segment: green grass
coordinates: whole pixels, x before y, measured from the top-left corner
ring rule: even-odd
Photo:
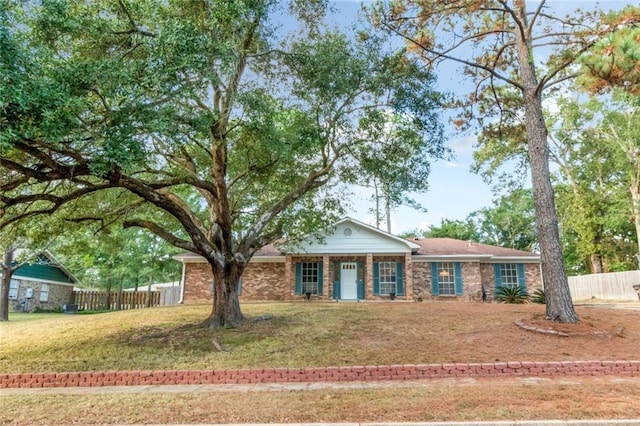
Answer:
[[[41,320],[47,320],[52,319],[55,317],[63,315],[58,313],[35,313],[13,312],[9,312],[9,320],[11,323],[16,322],[32,321]]]

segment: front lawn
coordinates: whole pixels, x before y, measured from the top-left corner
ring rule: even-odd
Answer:
[[[563,337],[535,333],[518,328],[513,322],[518,319],[551,327],[555,325],[541,321],[545,306],[439,302],[409,303],[397,302],[375,303],[313,303],[245,304],[242,311],[250,318],[243,328],[218,330],[215,334],[200,325],[210,311],[210,306],[178,306],[114,312],[97,315],[30,314],[12,315],[13,321],[1,323],[0,372],[51,372],[101,370],[149,370],[246,368],[261,367],[294,367],[508,361],[618,360],[638,359],[637,350],[640,345],[640,312],[600,308],[576,307],[583,322],[574,329],[581,334]],[[213,338],[226,350],[222,353],[215,348]],[[251,320],[262,316],[273,316],[265,320]]]

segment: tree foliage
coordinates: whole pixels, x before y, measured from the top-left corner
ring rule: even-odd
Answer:
[[[497,200],[493,207],[484,208],[470,215],[477,224],[481,243],[512,248],[525,251],[533,251],[537,246],[537,238],[535,224],[535,216],[533,195],[530,189],[516,189]]]
[[[384,112],[372,114],[362,123],[363,138],[369,142],[354,147],[354,160],[359,166],[348,164],[342,169],[341,177],[347,182],[373,189],[374,212],[377,228],[384,219],[387,225],[387,232],[391,232],[391,211],[401,205],[408,205],[419,210],[425,210],[409,194],[417,192],[425,192],[428,188],[428,179],[431,168],[430,162],[424,158],[442,158],[447,154],[442,144],[443,135],[439,122],[434,114],[438,109],[438,99],[426,92],[424,96],[420,96],[419,117],[394,115],[390,116]],[[428,73],[421,71],[424,81],[432,81]]]
[[[535,215],[531,190],[525,189],[516,189],[495,200],[493,206],[484,208],[470,213],[465,220],[442,219],[440,225],[432,226],[424,233],[424,237],[445,237],[478,242],[486,244],[517,249],[532,252],[537,245],[537,238],[535,232]]]
[[[549,113],[549,119],[552,129],[550,133],[551,159],[558,167],[558,171],[554,174],[557,182],[556,189],[565,242],[572,245],[579,263],[587,265],[587,271],[594,273],[608,272],[612,269],[617,244],[629,231],[630,199],[624,187],[628,168],[625,164],[623,152],[617,143],[606,137],[607,132],[602,128],[602,119],[609,114],[610,105],[594,99],[585,102],[574,96],[564,96],[555,98],[554,111]],[[574,272],[578,265],[572,265]]]
[[[565,17],[556,16],[548,8],[545,1],[540,1],[532,11],[528,11],[524,0],[465,1],[461,0],[442,2],[436,0],[418,1],[406,0],[380,3],[372,9],[371,17],[376,24],[406,40],[410,48],[431,65],[443,60],[454,60],[463,66],[464,72],[476,86],[466,101],[467,115],[458,122],[463,125],[471,125],[471,119],[479,118],[479,125],[489,122],[493,139],[502,135],[514,143],[525,144],[530,167],[542,261],[542,271],[548,298],[546,313],[547,319],[565,322],[577,322],[578,318],[572,305],[564,266],[548,160],[547,130],[542,109],[542,96],[547,89],[572,77],[572,66],[584,52],[592,47],[598,38],[632,22],[628,19],[604,19],[600,13],[578,13]],[[536,63],[536,52],[549,46],[557,48],[555,54],[548,57],[544,64]]]
[[[640,95],[640,29],[636,26],[630,26],[618,30],[599,39],[593,47],[581,57],[580,63],[585,71],[580,79],[583,86],[593,93],[600,93],[608,91],[614,88],[620,88],[635,95]],[[608,20],[614,22],[622,22],[637,23],[640,18],[640,11],[636,8],[629,6],[619,13],[609,15]]]
[[[461,240],[482,242],[476,226],[470,215],[466,220],[460,220],[442,219],[439,225],[431,225],[428,230],[423,233],[424,237],[431,238],[452,238]]]
[[[214,303],[208,322],[211,326],[238,326],[244,321],[236,293],[236,282],[257,249],[282,237],[294,238],[334,220],[341,210],[341,199],[327,191],[336,180],[336,165],[353,160],[353,147],[362,142],[360,123],[376,111],[390,111],[425,123],[435,118],[413,110],[431,86],[414,62],[401,55],[386,55],[374,41],[355,43],[338,33],[325,31],[320,27],[324,2],[292,2],[290,11],[297,20],[297,37],[276,37],[272,17],[280,11],[281,3],[267,0],[209,1],[190,2],[49,0],[40,4],[3,3],[0,31],[0,65],[3,80],[0,89],[0,228],[37,216],[55,213],[75,222],[99,221],[144,228],[178,248],[199,254],[209,262],[214,276]]]

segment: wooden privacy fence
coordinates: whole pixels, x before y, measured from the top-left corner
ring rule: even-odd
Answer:
[[[568,278],[571,295],[573,300],[584,300],[593,298],[609,300],[632,301],[639,301],[637,292],[633,288],[634,285],[640,285],[640,271],[629,271],[625,272],[620,272],[600,274],[594,274],[571,277]]]
[[[181,293],[181,286],[172,286],[170,287],[160,287],[160,302],[159,304],[163,306],[168,305],[174,305],[178,304],[180,299]]]
[[[104,309],[113,310],[120,310],[137,309],[149,307],[159,306],[161,298],[160,291],[121,291],[123,292],[113,291],[109,292],[103,291],[93,291],[77,290],[73,292],[73,299],[72,303],[76,309],[87,310],[100,310]]]

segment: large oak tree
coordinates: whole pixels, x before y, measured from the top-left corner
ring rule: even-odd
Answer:
[[[428,63],[435,64],[444,60],[453,60],[462,65],[465,73],[476,86],[468,99],[469,110],[468,120],[477,119],[481,126],[488,125],[508,138],[509,126],[500,126],[504,122],[511,124],[521,122],[520,134],[524,135],[530,170],[536,215],[537,233],[541,250],[542,272],[547,298],[546,319],[563,322],[575,322],[579,321],[571,301],[558,230],[558,223],[549,166],[549,151],[546,126],[542,105],[544,92],[574,76],[572,64],[601,37],[637,20],[635,14],[614,15],[607,17],[599,13],[576,13],[568,17],[557,16],[548,6],[546,1],[541,1],[531,10],[527,9],[525,0],[453,0],[444,2],[437,0],[399,0],[381,3],[372,10],[372,19],[380,26],[406,40],[409,46]],[[550,49],[555,49],[552,55],[546,54]]]
[[[122,220],[126,227],[143,227],[179,248],[199,254],[209,262],[214,276],[213,308],[207,323],[211,326],[239,326],[243,321],[235,285],[256,250],[284,236],[292,239],[297,232],[311,232],[336,217],[342,203],[326,189],[336,180],[336,165],[351,161],[356,144],[365,143],[359,124],[377,110],[400,114],[421,129],[438,129],[433,116],[420,113],[437,105],[429,84],[417,62],[401,54],[387,55],[376,40],[354,42],[339,33],[324,31],[321,26],[324,1],[293,1],[285,12],[280,2],[267,0],[136,1],[122,0],[50,0],[35,3],[3,2],[0,17],[0,221],[0,228],[38,215],[59,214],[71,220]],[[287,12],[294,37],[277,30],[273,18]]]

